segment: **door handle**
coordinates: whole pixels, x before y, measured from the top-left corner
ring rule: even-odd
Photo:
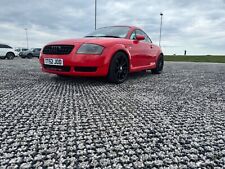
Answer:
[[[151,46],[150,44],[150,48],[153,48],[152,44]]]

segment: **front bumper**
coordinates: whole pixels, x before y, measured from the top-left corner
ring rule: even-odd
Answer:
[[[107,60],[105,55],[104,54],[100,55],[93,55],[77,54],[73,54],[75,53],[68,55],[49,55],[41,54],[41,56],[39,59],[42,67],[42,71],[45,72],[55,74],[73,76],[106,76],[108,73],[109,62]],[[44,59],[46,58],[58,58],[63,59],[63,66],[57,66],[45,65],[44,63]]]

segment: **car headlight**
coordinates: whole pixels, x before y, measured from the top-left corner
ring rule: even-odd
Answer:
[[[95,44],[82,44],[79,49],[78,48],[77,54],[94,54],[98,55],[101,54],[104,48],[105,47]]]

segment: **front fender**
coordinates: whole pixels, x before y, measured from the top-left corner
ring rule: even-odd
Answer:
[[[104,63],[108,65],[109,66],[111,62],[112,58],[118,51],[122,51],[122,52],[126,53],[127,57],[128,55],[129,63],[131,59],[131,55],[129,51],[127,46],[123,44],[117,44],[115,45],[114,45],[110,47],[109,46],[105,52],[104,52],[107,56]]]
[[[161,50],[160,52],[158,52],[157,56],[157,60],[155,61],[158,61],[161,55],[164,57],[164,55]]]

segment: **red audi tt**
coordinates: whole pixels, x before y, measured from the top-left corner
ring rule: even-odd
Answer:
[[[50,43],[44,46],[39,59],[42,66],[42,70],[45,72],[56,74],[60,76],[106,76],[110,82],[117,83],[121,83],[125,81],[129,72],[135,72],[145,70],[151,70],[152,73],[159,74],[163,70],[164,60],[163,54],[161,50],[158,46],[154,45],[148,35],[144,31],[137,27],[131,26],[113,26],[109,27],[104,27],[98,29],[81,39],[75,39],[63,40]]]

